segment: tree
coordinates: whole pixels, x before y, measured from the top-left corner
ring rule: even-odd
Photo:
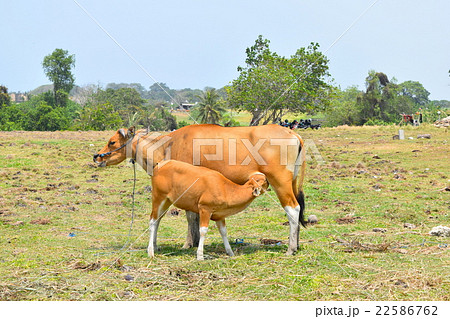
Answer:
[[[171,131],[177,129],[178,127],[175,116],[174,116],[167,110],[167,106],[163,104],[158,104],[160,105],[154,106],[150,105],[146,107],[144,111],[140,113],[141,115],[139,119],[136,124],[141,125],[147,128],[152,131]]]
[[[401,113],[410,114],[429,104],[428,99],[429,92],[418,82],[408,81],[397,84],[395,78],[389,79],[387,75],[382,72],[378,72],[370,70],[365,82],[366,88],[365,92],[359,90],[355,87],[348,88],[346,91],[338,92],[337,96],[333,100],[330,108],[326,110],[327,118],[327,122],[332,125],[337,125],[344,124],[353,125],[395,123],[399,123]]]
[[[330,106],[325,111],[327,121],[327,125],[333,126],[342,125],[346,125],[363,124],[361,120],[361,110],[357,102],[360,98],[363,93],[356,86],[352,86],[343,91],[339,90],[336,90],[336,93],[331,101]]]
[[[415,106],[414,101],[411,97],[405,94],[402,88],[402,84],[398,85],[393,80],[389,81],[387,75],[381,72],[376,72],[371,70],[366,78],[366,92],[362,95],[358,101],[361,109],[361,124],[363,124],[370,120],[371,122],[376,121],[381,121],[387,123],[392,123],[399,122],[399,114],[403,113],[410,114],[414,111]]]
[[[117,83],[111,82],[113,83],[109,83],[106,85],[106,89],[110,89],[117,90],[123,88],[131,88],[136,90],[142,98],[146,98],[146,97],[148,93],[144,86],[142,84],[138,83]]]
[[[48,105],[43,102],[37,109],[35,114],[36,114],[35,130],[46,131],[50,131],[63,130],[68,128],[69,122],[60,108],[53,108],[52,106]]]
[[[105,90],[100,89],[93,95],[91,100],[92,104],[104,104],[109,103],[113,108],[120,116],[124,122],[129,121],[132,114],[138,113],[142,112],[144,103],[146,102],[140,95],[136,89],[127,87],[123,87],[118,89],[113,89],[109,88]]]
[[[40,131],[51,131],[68,129],[71,122],[74,118],[76,116],[77,104],[69,100],[67,108],[55,107],[54,104],[54,100],[52,92],[48,91],[48,92],[33,96],[27,101],[18,104],[14,104],[5,107],[0,110],[0,129],[5,130],[17,130]]]
[[[172,96],[172,99],[176,97],[176,91],[171,89],[164,83],[154,83],[153,85],[149,87],[148,95],[148,99],[153,102],[161,102],[170,101]],[[176,102],[180,102],[182,101],[178,101]]]
[[[8,93],[8,88],[4,86],[0,86],[0,108],[3,106],[9,106],[10,104],[10,97]]]
[[[218,124],[224,112],[226,111],[223,106],[223,102],[218,94],[214,88],[210,88],[205,91],[198,97],[200,101],[193,111],[193,117],[201,123],[210,124]]]
[[[99,85],[92,84],[88,84],[80,87],[77,87],[76,94],[71,99],[82,106],[86,106],[85,105],[90,103],[92,104],[94,96],[95,96],[100,89]]]
[[[50,105],[46,102],[42,96],[38,96],[31,100],[29,104],[24,106],[24,110],[22,112],[22,119],[19,121],[22,122],[23,129],[29,131],[49,131],[64,130],[68,128],[70,123],[69,119],[65,115],[62,108],[58,107],[54,107]]]
[[[92,130],[99,131],[111,129],[118,129],[116,128],[122,124],[122,120],[118,113],[110,103],[105,103],[103,104],[87,105],[81,110],[79,118],[76,123],[75,128],[83,130]]]
[[[414,81],[407,81],[400,84],[399,83],[399,88],[402,95],[406,96],[412,99],[417,106],[422,106],[426,105],[429,101],[428,97],[429,97],[430,93],[423,86],[420,82]]]
[[[0,108],[0,131],[5,131],[24,130],[23,123],[26,116],[26,112],[24,111],[21,104],[11,104],[13,105],[6,106],[6,105],[2,108]]]
[[[450,101],[446,100],[435,100],[430,102],[433,103],[442,108],[450,108]]]
[[[328,59],[318,50],[320,46],[316,43],[312,43],[306,48],[300,48],[289,58],[283,57],[270,50],[269,45],[270,41],[259,36],[252,47],[246,49],[246,67],[238,67],[239,77],[233,81],[231,86],[227,88],[229,106],[238,110],[246,110],[252,114],[250,125],[258,125],[262,119],[264,124],[271,122],[278,122],[288,111],[313,113],[324,108],[329,102],[329,96],[333,88],[325,82],[325,77],[329,76],[328,69]]]
[[[53,92],[56,106],[62,107],[65,106],[70,90],[73,88],[75,80],[71,70],[75,65],[75,55],[69,55],[67,50],[59,49],[55,49],[52,54],[45,56],[42,65],[44,69],[45,74],[53,84]]]

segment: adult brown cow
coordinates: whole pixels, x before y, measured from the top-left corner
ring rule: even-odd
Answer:
[[[304,217],[304,195],[302,187],[306,165],[303,140],[292,130],[276,125],[272,125],[245,127],[223,127],[216,125],[203,124],[187,126],[165,135],[156,136],[143,131],[134,132],[134,128],[120,129],[111,137],[108,143],[98,154],[94,155],[94,160],[100,167],[118,164],[127,158],[135,159],[151,176],[153,167],[159,162],[165,159],[172,159],[206,167],[220,172],[227,178],[238,184],[244,184],[253,172],[263,172],[276,194],[288,217],[290,226],[289,245],[287,254],[291,255],[298,250],[299,231],[300,225],[305,226]],[[189,223],[189,229],[198,231],[198,218],[195,226],[192,221],[197,214],[187,212]],[[193,243],[187,242],[185,246],[191,247]]]

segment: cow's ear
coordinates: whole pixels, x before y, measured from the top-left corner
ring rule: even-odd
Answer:
[[[124,129],[119,129],[117,132],[124,138],[126,138],[127,135]]]
[[[134,136],[135,134],[135,127],[133,126],[129,128],[127,132],[127,137],[130,138]]]

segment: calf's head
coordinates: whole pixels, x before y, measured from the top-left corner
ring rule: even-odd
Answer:
[[[265,175],[262,173],[254,173],[256,174],[251,175],[249,179],[249,183],[252,187],[252,192],[253,196],[257,197],[267,190],[268,186],[268,182]]]
[[[127,151],[127,143],[131,142],[131,140],[135,133],[134,127],[127,129],[119,129],[109,140],[106,146],[93,156],[93,160],[99,167],[103,167],[111,165],[115,165],[120,163],[126,159]],[[128,146],[131,147],[131,145]]]

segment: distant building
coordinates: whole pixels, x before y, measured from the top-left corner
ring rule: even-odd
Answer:
[[[197,104],[195,103],[196,104],[186,103],[181,103],[180,105],[183,109],[188,110],[189,110]]]
[[[28,96],[26,94],[22,93],[10,93],[9,95],[12,103],[13,102],[18,103],[28,101]]]

